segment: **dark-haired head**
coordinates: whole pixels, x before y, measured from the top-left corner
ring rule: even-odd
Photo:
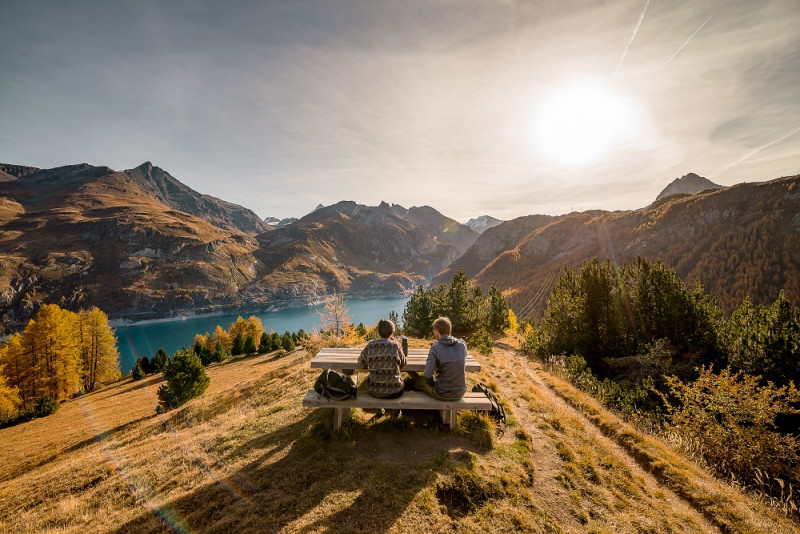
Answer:
[[[377,329],[378,334],[381,338],[388,339],[394,333],[395,327],[394,323],[391,321],[383,318],[378,322]]]

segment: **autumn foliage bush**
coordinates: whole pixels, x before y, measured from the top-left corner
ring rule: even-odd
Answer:
[[[734,475],[741,480],[752,479],[757,470],[794,480],[800,480],[800,441],[797,436],[776,432],[776,419],[779,415],[800,413],[792,404],[800,402],[800,393],[792,383],[778,388],[772,384],[759,385],[760,378],[740,372],[734,373],[725,368],[717,375],[709,368],[703,367],[698,379],[692,382],[683,382],[674,377],[667,378],[673,400],[665,397],[669,418],[676,432],[683,438],[683,442],[702,456],[720,473]]]

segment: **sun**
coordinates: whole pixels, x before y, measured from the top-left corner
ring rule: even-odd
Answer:
[[[637,117],[634,102],[620,94],[612,92],[598,83],[586,81],[568,83],[548,93],[542,100],[534,120],[534,141],[538,149],[554,163],[565,166],[582,167],[597,162],[614,149],[629,141],[635,136]]]

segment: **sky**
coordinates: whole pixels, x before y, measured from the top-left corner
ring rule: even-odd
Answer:
[[[635,209],[648,205],[670,181],[692,171],[723,185],[766,180],[800,173],[800,8],[798,0],[592,1],[548,0],[364,1],[74,1],[0,0],[0,162],[47,168],[84,162],[124,170],[151,161],[194,189],[248,207],[263,217],[296,217],[344,199],[375,206],[382,201],[408,206],[429,205],[459,221],[485,214],[504,219],[536,213],[555,214],[588,209]]]

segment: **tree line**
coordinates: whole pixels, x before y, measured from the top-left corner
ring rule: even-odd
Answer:
[[[496,285],[492,284],[486,297],[479,286],[472,286],[463,269],[459,269],[449,285],[442,283],[430,289],[419,286],[406,304],[403,313],[403,331],[408,335],[422,338],[432,336],[432,323],[437,317],[444,316],[449,317],[452,323],[454,333],[460,336],[474,335],[483,328],[493,332],[501,332],[509,328],[516,329],[516,316],[509,308],[505,297]]]
[[[791,305],[782,292],[771,305],[754,305],[747,299],[726,319],[715,300],[707,295],[699,283],[690,288],[662,261],[650,262],[640,257],[624,265],[596,258],[575,269],[565,268],[549,294],[542,320],[525,326],[522,348],[550,363],[577,384],[620,412],[654,422],[682,436],[682,443],[720,473],[750,485],[766,479],[792,483],[800,483],[800,440],[795,436],[800,420],[800,394],[794,385],[800,382],[800,309]]]
[[[119,357],[116,338],[105,313],[95,307],[75,313],[52,304],[43,306],[21,333],[12,334],[4,346],[0,347],[0,422],[50,413],[57,408],[58,402],[79,393],[92,391],[100,384],[115,380],[119,377]]]

